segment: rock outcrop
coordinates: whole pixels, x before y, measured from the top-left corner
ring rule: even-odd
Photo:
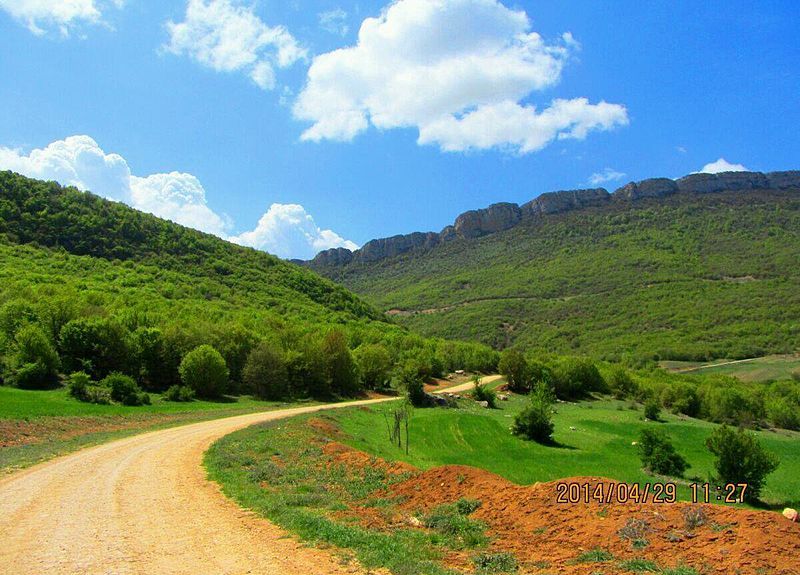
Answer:
[[[314,268],[326,268],[346,266],[351,263],[372,262],[397,256],[410,251],[430,249],[440,244],[458,239],[470,239],[507,230],[526,220],[604,204],[612,200],[616,202],[634,202],[641,199],[666,197],[678,193],[689,193],[702,194],[726,191],[800,189],[800,171],[764,172],[728,172],[717,174],[696,173],[679,179],[657,178],[630,183],[618,189],[612,195],[604,188],[561,191],[544,193],[521,206],[513,203],[498,203],[482,209],[468,211],[457,217],[453,225],[445,227],[441,232],[415,233],[373,240],[354,252],[341,247],[320,252],[308,265]]]
[[[522,214],[520,207],[513,203],[496,203],[485,209],[474,210],[463,213],[456,219],[453,228],[455,235],[462,238],[473,238],[505,230],[514,226],[520,221]]]

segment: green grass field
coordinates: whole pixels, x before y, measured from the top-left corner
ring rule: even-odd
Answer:
[[[630,410],[627,403],[611,400],[558,404],[554,420],[556,427],[554,438],[560,447],[545,446],[513,437],[509,430],[513,416],[524,405],[525,398],[512,396],[508,402],[498,402],[501,409],[486,410],[466,400],[462,409],[416,409],[410,424],[410,454],[406,454],[389,443],[383,413],[392,409],[390,405],[374,407],[369,410],[347,409],[330,414],[349,436],[347,444],[385,459],[404,461],[424,469],[439,465],[452,464],[470,465],[491,471],[521,485],[575,476],[597,475],[628,482],[657,481],[642,471],[637,448],[631,444],[645,426],[656,426],[669,434],[676,448],[691,464],[686,476],[706,480],[713,470],[713,459],[703,443],[716,425],[703,421],[663,413],[663,423],[644,422],[641,410]],[[763,444],[781,458],[781,466],[769,478],[762,497],[772,506],[797,505],[800,501],[800,432],[757,432]],[[680,496],[689,498],[689,488],[681,488]]]
[[[706,364],[693,362],[662,362],[662,367],[671,371],[692,374],[725,375],[734,377],[747,382],[760,382],[789,379],[796,373],[800,373],[800,358],[796,355],[775,355],[734,362],[729,362],[722,360]]]
[[[69,396],[66,390],[32,391],[0,386],[0,474],[35,464],[59,455],[138,433],[178,425],[283,407],[285,403],[258,401],[246,396],[222,401],[196,401],[181,403],[163,401],[158,394],[152,394],[153,405],[134,407],[118,405],[101,405],[82,403]]]

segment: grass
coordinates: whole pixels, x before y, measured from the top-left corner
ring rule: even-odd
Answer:
[[[762,382],[776,380],[791,379],[793,374],[800,371],[800,357],[793,355],[773,355],[732,363],[722,360],[710,363],[674,362],[663,362],[663,367],[675,371],[680,371],[686,373],[709,374],[732,376],[747,382]]]
[[[178,425],[284,407],[284,403],[259,401],[248,397],[231,398],[221,401],[196,401],[185,403],[166,402],[154,393],[152,405],[139,407],[87,404],[70,397],[65,389],[45,391],[32,391],[0,386],[0,473],[8,472],[86,447],[110,441],[135,434]]]
[[[625,402],[611,400],[556,404],[554,446],[546,446],[512,437],[509,430],[513,417],[522,407],[527,399],[513,395],[509,401],[497,402],[500,409],[490,410],[477,407],[473,402],[463,402],[464,408],[456,410],[420,409],[414,411],[410,424],[410,453],[406,455],[391,444],[383,434],[373,432],[385,425],[383,413],[389,406],[376,406],[368,410],[341,410],[332,415],[350,438],[346,441],[354,447],[384,459],[404,461],[422,469],[448,464],[470,465],[496,473],[515,483],[523,485],[575,476],[603,476],[632,483],[652,482],[658,480],[642,472],[637,448],[630,443],[637,441],[641,429],[656,425],[670,436],[677,451],[687,459],[691,466],[686,475],[704,480],[713,472],[713,456],[705,449],[704,441],[715,427],[713,423],[662,413],[663,424],[643,422],[641,410],[631,410]],[[769,477],[762,496],[772,505],[797,505],[800,484],[800,432],[756,432],[764,446],[778,455],[781,463],[777,471]],[[690,499],[690,491],[687,485],[679,485],[678,494],[681,499]]]

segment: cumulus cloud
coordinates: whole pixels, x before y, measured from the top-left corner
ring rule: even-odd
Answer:
[[[244,72],[256,85],[265,90],[271,90],[276,86],[275,67],[286,68],[307,57],[307,52],[283,26],[268,26],[255,14],[253,6],[244,6],[230,0],[188,0],[184,21],[177,23],[171,21],[166,24],[171,39],[164,48],[174,54],[187,56],[202,65],[219,72]]]
[[[234,242],[270,252],[281,257],[310,258],[322,250],[334,247],[343,247],[353,250],[359,248],[356,244],[343,238],[331,230],[320,229],[312,218],[301,205],[273,203],[268,210],[260,219],[255,229],[231,238]]]
[[[25,25],[33,34],[42,35],[55,26],[64,37],[68,37],[74,29],[82,24],[94,25],[102,23],[103,13],[110,7],[120,8],[124,4],[122,0],[0,0],[0,8]]]
[[[594,173],[589,177],[588,182],[590,185],[597,186],[611,182],[618,181],[624,178],[627,174],[615,170],[611,168],[605,168],[603,171]]]
[[[532,29],[526,12],[511,10],[496,0],[399,0],[389,5],[379,17],[363,20],[356,45],[315,56],[309,70],[306,84],[292,109],[296,118],[313,123],[301,138],[312,141],[330,140],[349,141],[372,125],[378,129],[417,128],[420,144],[436,144],[445,152],[507,147],[522,153],[537,151],[556,139],[583,139],[591,130],[606,130],[629,123],[625,107],[607,103],[591,104],[584,97],[571,100],[557,99],[541,110],[523,101],[533,92],[556,86],[560,80],[563,68],[579,44],[568,32],[558,42],[548,43]]]
[[[341,8],[337,8],[332,10],[326,11],[318,14],[319,23],[321,28],[330,33],[344,37],[350,31],[347,22],[348,13]]]
[[[743,164],[734,164],[729,162],[723,158],[720,158],[716,161],[705,165],[698,173],[704,173],[715,174],[725,172],[734,172],[749,171]]]
[[[217,213],[208,206],[206,192],[200,181],[192,174],[176,172],[154,174],[143,177],[133,176],[127,162],[121,155],[105,152],[90,136],[78,135],[54,142],[41,149],[35,149],[26,154],[20,150],[0,147],[0,170],[11,170],[33,178],[55,181],[126,203],[135,208],[192,228],[284,257],[309,258],[321,250],[333,247],[358,248],[354,243],[344,239],[333,231],[320,229],[302,206],[273,204],[259,222],[255,230],[231,237],[233,223],[226,215]]]

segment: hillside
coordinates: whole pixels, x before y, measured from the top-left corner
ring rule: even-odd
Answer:
[[[321,253],[308,265],[363,296],[369,302],[422,334],[481,341],[500,348],[518,344],[532,350],[561,353],[584,353],[612,358],[628,355],[674,359],[734,358],[795,351],[800,345],[800,172],[697,174],[675,181],[663,178],[632,183],[610,194],[603,189],[545,193],[526,205],[502,204],[464,214],[440,233],[414,234],[369,242],[357,253],[335,250]]]
[[[377,345],[383,373],[414,356],[431,363],[436,356],[439,368],[489,367],[497,360],[489,349],[425,340],[396,325],[352,293],[309,270],[259,251],[233,244],[75,189],[30,179],[8,172],[0,172],[0,380],[22,386],[23,374],[36,381],[36,387],[55,380],[55,369],[63,376],[82,370],[98,380],[115,371],[131,375],[147,390],[160,391],[180,382],[178,366],[189,351],[207,343],[221,352],[230,375],[230,391],[244,391],[242,373],[251,351],[265,342],[275,351],[279,370],[286,370],[280,389],[265,392],[267,396],[351,394],[362,388],[349,351],[364,345]]]

